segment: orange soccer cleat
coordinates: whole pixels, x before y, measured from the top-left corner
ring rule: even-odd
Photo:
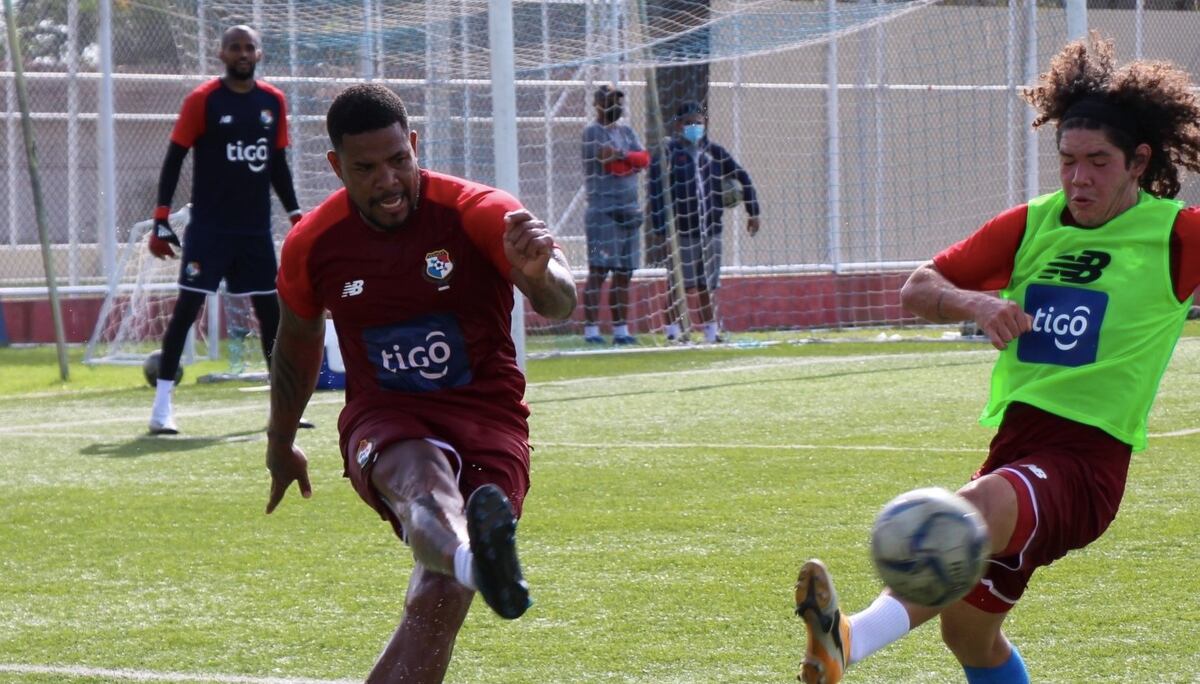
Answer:
[[[835,684],[841,680],[848,665],[850,645],[850,626],[838,607],[837,595],[827,568],[821,561],[813,559],[808,561],[801,567],[795,589],[796,614],[805,621],[808,637],[806,652],[798,679],[806,684]]]

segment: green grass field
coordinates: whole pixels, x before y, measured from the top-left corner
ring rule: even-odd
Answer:
[[[922,485],[961,485],[982,459],[991,431],[976,425],[994,352],[982,343],[817,344],[543,359],[530,363],[534,482],[518,535],[536,603],[523,619],[504,623],[477,601],[459,638],[448,681],[469,684],[791,682],[805,642],[801,622],[791,614],[793,577],[801,561],[816,554],[831,565],[844,606],[852,612],[871,602],[879,588],[867,555],[868,529],[878,508],[896,493]],[[342,478],[334,430],[341,394],[318,393],[306,413],[319,427],[301,434],[316,491],[308,502],[291,493],[273,516],[263,515],[269,482],[263,464],[267,394],[194,383],[195,367],[176,396],[182,437],[143,437],[152,395],[136,368],[73,368],[71,383],[58,383],[52,348],[0,352],[0,681],[25,683],[158,681],[246,683],[362,681],[399,619],[411,559],[407,551]],[[1200,468],[1200,336],[1182,340],[1151,418],[1151,449],[1135,457],[1121,514],[1102,540],[1041,571],[1007,625],[1036,682],[1200,682],[1200,572],[1200,510],[1196,473]],[[851,670],[846,682],[961,682],[961,672],[930,624]]]

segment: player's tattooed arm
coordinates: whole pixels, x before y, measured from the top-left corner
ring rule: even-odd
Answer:
[[[270,367],[271,398],[266,462],[272,481],[267,514],[279,504],[292,481],[297,482],[302,495],[306,498],[312,494],[307,472],[307,461],[303,453],[294,443],[298,423],[314,390],[322,359],[324,338],[324,315],[309,320],[298,316],[286,303],[280,300],[281,318]]]
[[[926,262],[911,274],[901,291],[901,303],[907,311],[931,321],[940,323],[973,320],[977,323],[997,349],[1004,350],[1011,341],[1032,329],[1032,318],[1013,301],[999,298],[987,293],[959,288],[937,270],[932,262]]]
[[[529,299],[535,311],[547,318],[561,320],[571,316],[576,306],[576,287],[564,255],[554,244],[553,238],[545,224],[524,209],[508,213],[505,217],[506,227],[504,238],[505,254],[512,266],[511,280]]]

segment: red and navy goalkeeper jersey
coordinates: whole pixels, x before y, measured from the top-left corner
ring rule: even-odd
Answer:
[[[510,424],[527,431],[524,377],[516,363],[510,330],[513,290],[509,275],[511,268],[503,249],[504,214],[522,206],[515,198],[501,191],[454,177],[421,170],[419,206],[400,229],[385,233],[369,226],[354,207],[344,189],[335,192],[291,230],[284,243],[277,282],[279,297],[300,317],[315,318],[325,309],[332,315],[346,369],[346,405],[338,426],[344,433],[373,408],[403,409],[407,406],[433,404],[470,418]]]
[[[218,78],[200,85],[186,97],[171,136],[171,141],[183,147],[193,148],[194,162],[192,197],[191,226],[223,233],[262,233],[270,231],[270,159],[272,151],[285,149],[289,144],[286,121],[287,111],[285,97],[279,89],[256,79],[254,88],[247,93],[238,93],[230,89]]]

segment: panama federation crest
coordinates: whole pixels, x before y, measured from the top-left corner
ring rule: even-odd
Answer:
[[[356,450],[356,460],[361,468],[365,467],[375,452],[374,442],[363,438],[359,443]]]
[[[434,251],[430,252],[425,255],[425,267],[424,274],[431,282],[444,283],[447,281],[453,270],[454,266],[448,251],[444,249]]]
[[[260,113],[260,121],[264,127],[268,127],[272,124],[274,120],[273,113],[268,109],[263,109]]]

